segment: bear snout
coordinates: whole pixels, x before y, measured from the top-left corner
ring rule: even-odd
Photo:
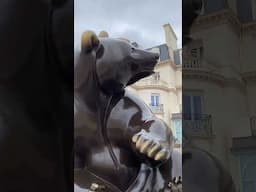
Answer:
[[[149,52],[148,53],[148,59],[153,62],[157,62],[157,60],[158,60],[160,56],[159,53]]]

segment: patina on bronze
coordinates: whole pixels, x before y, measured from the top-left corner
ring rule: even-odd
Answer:
[[[86,31],[82,37],[82,48],[78,61],[75,65],[75,169],[74,173],[75,177],[75,183],[85,189],[97,191],[125,192],[159,191],[164,190],[171,178],[171,166],[168,160],[172,149],[173,136],[169,127],[161,120],[155,117],[145,103],[135,95],[125,89],[126,86],[152,74],[155,66],[159,57],[158,54],[145,51],[134,47],[129,43],[123,40],[110,38],[98,38],[92,31]]]

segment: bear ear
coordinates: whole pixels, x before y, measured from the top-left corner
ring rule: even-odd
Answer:
[[[81,50],[86,52],[87,53],[98,47],[100,42],[99,41],[99,40],[96,34],[92,31],[87,31],[82,34]]]
[[[109,36],[109,35],[106,31],[102,31],[99,33],[99,37],[102,38],[108,38]]]

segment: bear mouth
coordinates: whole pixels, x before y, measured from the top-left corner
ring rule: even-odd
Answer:
[[[151,70],[146,70],[139,73],[138,73],[132,77],[129,81],[127,85],[130,85],[141,79],[149,76],[153,74],[154,73],[153,69]]]
[[[138,68],[138,72],[134,74],[127,84],[127,86],[132,84],[143,78],[147,77],[153,74],[154,74],[154,68],[157,63],[157,60],[153,60],[149,61],[143,64],[143,65],[139,70]]]

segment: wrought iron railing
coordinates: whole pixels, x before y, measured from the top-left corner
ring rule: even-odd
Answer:
[[[164,109],[163,104],[158,105],[154,105],[150,104],[149,105],[153,113],[163,113],[164,111]]]
[[[209,137],[213,136],[212,124],[212,120],[211,115],[205,114],[184,114],[183,112],[182,117],[182,126],[184,133],[188,136]]]
[[[250,117],[250,124],[252,136],[256,136],[256,116],[252,116],[254,117]]]
[[[202,59],[196,58],[192,58],[188,59],[184,59],[183,62],[182,67],[185,69],[197,69],[202,67],[201,60]]]

